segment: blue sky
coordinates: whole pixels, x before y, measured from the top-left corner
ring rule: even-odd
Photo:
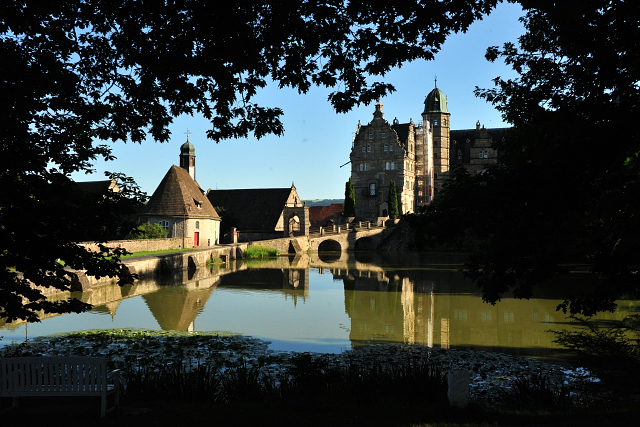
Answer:
[[[218,143],[206,139],[207,122],[203,117],[180,116],[170,125],[171,141],[162,144],[149,140],[141,144],[117,142],[111,145],[117,160],[107,163],[100,161],[94,165],[96,174],[73,174],[75,181],[104,180],[103,171],[121,172],[133,177],[143,190],[150,196],[171,166],[179,163],[179,148],[186,141],[188,128],[189,138],[196,148],[196,179],[203,189],[265,188],[288,187],[294,182],[301,199],[344,198],[344,184],[350,176],[350,165],[339,167],[349,160],[352,139],[359,120],[365,125],[372,119],[373,105],[359,107],[346,114],[337,114],[326,99],[331,89],[313,88],[304,96],[291,89],[278,89],[277,85],[270,85],[257,94],[255,101],[262,105],[283,108],[285,133],[282,137],[268,136],[259,140],[252,138],[225,141]],[[400,122],[420,121],[425,97],[434,87],[434,78],[437,74],[437,85],[447,96],[452,129],[473,128],[478,120],[488,128],[507,126],[497,111],[489,104],[473,95],[474,87],[491,88],[495,77],[515,77],[514,72],[501,62],[491,63],[484,59],[486,47],[516,40],[525,31],[518,19],[524,13],[519,5],[503,3],[489,16],[473,24],[467,33],[455,34],[449,37],[433,61],[414,61],[390,72],[382,79],[396,86],[396,92],[382,99],[384,116],[390,123],[396,116]]]

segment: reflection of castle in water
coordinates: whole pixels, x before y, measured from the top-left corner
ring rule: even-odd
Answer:
[[[573,286],[570,278],[565,286],[541,287],[537,296],[529,300],[523,300],[506,297],[494,305],[483,302],[479,292],[456,268],[431,269],[427,268],[418,270],[377,271],[333,270],[334,278],[343,280],[345,289],[345,309],[351,320],[350,339],[354,346],[387,342],[425,345],[430,347],[487,349],[535,355],[549,354],[551,348],[559,347],[552,342],[555,336],[547,331],[551,329],[562,329],[556,323],[565,323],[565,315],[555,309],[562,300],[557,290]],[[628,314],[631,302],[620,301],[618,312],[602,314],[598,317],[621,319]]]
[[[507,296],[494,306],[484,303],[473,283],[463,278],[461,258],[439,254],[423,255],[402,254],[398,256],[369,254],[365,256],[349,253],[328,261],[311,254],[257,264],[238,261],[214,268],[189,269],[157,280],[139,280],[135,285],[119,286],[115,284],[96,287],[90,292],[74,295],[80,299],[95,306],[93,311],[115,316],[121,300],[141,296],[161,328],[165,330],[194,331],[198,316],[217,289],[272,293],[291,302],[293,307],[314,297],[314,287],[310,280],[310,269],[315,273],[332,275],[335,281],[341,281],[344,287],[343,296],[336,290],[339,305],[344,300],[345,313],[350,318],[349,339],[354,346],[370,343],[391,342],[423,345],[432,347],[483,348],[491,350],[544,353],[557,346],[552,341],[554,336],[547,331],[566,319],[555,310],[567,290],[585,289],[585,281],[579,274],[549,285],[536,287],[534,298],[530,300],[517,300]],[[617,312],[604,314],[599,317],[621,319],[633,308],[634,301],[621,301]],[[0,328],[10,328],[15,325],[0,325]]]

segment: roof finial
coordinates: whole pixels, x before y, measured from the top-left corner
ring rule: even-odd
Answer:
[[[188,128],[187,127],[187,131],[185,133],[187,136],[187,142],[189,142],[189,138],[190,132]]]
[[[437,88],[437,75],[434,76],[435,82],[435,88]]]

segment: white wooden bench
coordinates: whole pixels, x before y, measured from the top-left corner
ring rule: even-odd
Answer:
[[[119,370],[107,373],[106,359],[97,357],[71,357],[20,357],[0,359],[0,397],[13,397],[13,407],[17,406],[19,397],[73,396],[101,396],[101,417],[105,417],[107,410],[107,396],[114,394],[114,406],[109,411],[116,409],[119,404]]]

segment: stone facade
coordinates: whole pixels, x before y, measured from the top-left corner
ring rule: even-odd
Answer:
[[[409,124],[400,124],[396,120],[391,124],[383,118],[383,106],[378,101],[374,114],[374,118],[369,124],[364,126],[359,123],[357,132],[353,144],[351,155],[351,175],[355,190],[356,208],[356,217],[363,220],[369,220],[377,222],[378,218],[388,218],[388,193],[391,180],[395,182],[398,198],[399,213],[407,213],[413,211],[415,193],[416,127],[412,120]]]
[[[355,188],[356,204],[356,216],[358,220],[378,223],[388,217],[388,196],[390,180],[395,182],[398,199],[399,214],[413,213],[418,207],[431,203],[449,177],[451,167],[459,164],[472,174],[476,174],[489,165],[497,163],[498,155],[492,144],[498,138],[506,138],[507,129],[486,129],[477,122],[475,130],[450,131],[450,115],[445,94],[436,87],[426,97],[422,114],[422,121],[416,124],[413,120],[402,124],[396,119],[391,123],[384,119],[382,103],[376,103],[372,121],[365,125],[359,124],[354,138],[350,156],[351,164],[351,178]]]

